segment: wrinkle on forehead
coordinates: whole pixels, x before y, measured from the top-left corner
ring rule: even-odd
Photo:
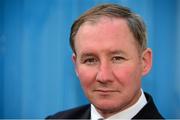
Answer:
[[[136,40],[133,39],[135,39],[132,33],[129,28],[126,20],[122,18],[116,18],[102,17],[94,24],[91,23],[93,22],[87,22],[82,25],[79,30],[76,36],[76,41],[78,41],[78,39],[84,39],[83,37],[85,36],[87,38],[92,38],[89,40],[95,40],[96,40],[96,36],[103,36],[100,38],[104,38],[102,37],[106,36],[106,38],[112,38],[108,40],[114,39],[118,39],[117,38],[119,35],[119,39],[124,39],[128,38],[132,39],[132,44],[136,44]],[[127,41],[121,40],[120,44],[122,44]],[[91,41],[92,46],[93,44],[93,41]],[[127,33],[131,33],[129,34],[127,36]],[[100,41],[102,40],[100,39],[97,40]],[[98,41],[94,41],[95,42],[97,42]],[[77,42],[74,43],[77,44]],[[75,46],[77,46],[76,44]]]
[[[107,36],[110,33],[117,33],[115,32],[117,29],[121,32],[122,31],[127,33],[128,32],[130,33],[133,38],[133,44],[135,44],[137,46],[139,54],[140,53],[142,52],[139,49],[139,44],[135,37],[134,36],[134,35],[129,27],[128,22],[125,18],[106,16],[99,16],[95,18],[93,18],[83,23],[80,27],[75,37],[76,40],[75,41],[79,38],[77,37],[82,28],[86,27],[86,30],[83,30],[85,32],[89,32],[91,27],[95,27],[96,26],[101,27],[100,31],[96,31],[97,33],[98,34],[103,32],[103,30],[106,30],[106,33],[103,34],[105,35]],[[127,36],[125,33],[124,36]],[[123,29],[126,28],[128,29]],[[76,48],[76,45],[75,46]]]
[[[79,29],[83,27],[84,26],[88,26],[86,25],[93,26],[100,26],[100,25],[104,26],[105,24],[108,25],[113,26],[111,25],[116,26],[118,26],[118,24],[121,24],[121,26],[127,26],[129,28],[128,24],[127,23],[126,19],[122,18],[110,17],[104,16],[100,16],[102,17],[96,19],[85,21],[87,22],[83,23]]]

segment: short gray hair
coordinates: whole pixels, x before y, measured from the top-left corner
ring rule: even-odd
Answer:
[[[75,48],[75,37],[79,29],[82,24],[88,21],[96,20],[97,18],[105,16],[107,17],[122,18],[126,20],[131,32],[132,32],[138,46],[138,50],[140,51],[144,51],[147,47],[147,36],[146,27],[143,21],[140,17],[140,16],[133,12],[128,8],[120,5],[114,4],[104,4],[95,7],[89,10],[79,17],[73,24],[71,28],[70,37],[70,45],[74,53],[76,53]]]

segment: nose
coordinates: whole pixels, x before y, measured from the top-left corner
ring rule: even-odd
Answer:
[[[107,63],[101,63],[98,70],[96,78],[97,81],[101,83],[112,82],[113,78],[113,74],[112,70],[111,65],[110,65]]]

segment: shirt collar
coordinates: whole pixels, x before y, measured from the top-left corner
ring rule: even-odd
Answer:
[[[141,93],[142,93],[140,97],[136,103],[130,107],[113,115],[106,119],[106,120],[119,119],[130,119],[134,117],[142,108],[146,105],[147,101],[144,94],[143,90],[141,88]],[[98,120],[99,118],[103,118],[97,111],[94,105],[91,104],[91,119],[94,120]]]

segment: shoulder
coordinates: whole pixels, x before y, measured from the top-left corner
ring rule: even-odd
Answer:
[[[133,119],[163,119],[162,115],[161,115],[156,106],[153,100],[153,99],[150,94],[146,93],[145,92],[145,96],[147,100],[147,103],[140,111]]]
[[[85,105],[78,107],[63,111],[57,113],[53,115],[48,116],[46,119],[89,119],[90,117],[90,104],[86,104],[88,105]]]

